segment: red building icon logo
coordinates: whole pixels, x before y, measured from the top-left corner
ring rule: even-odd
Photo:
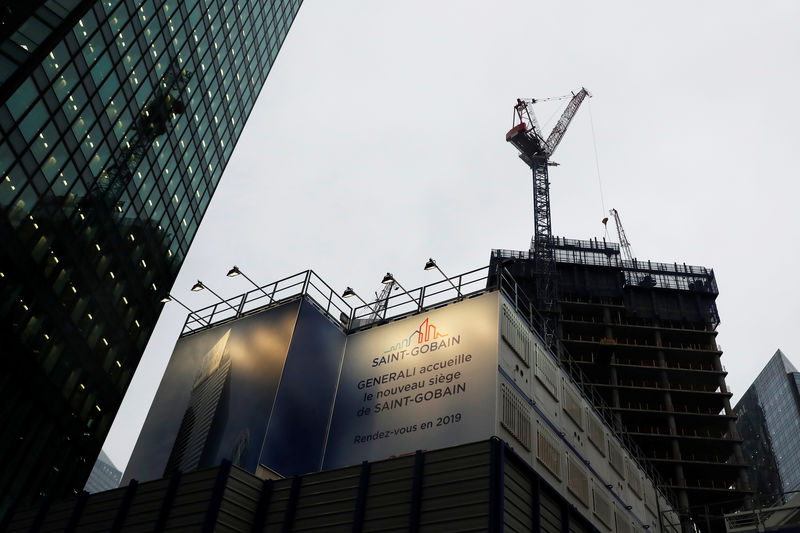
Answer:
[[[443,337],[447,336],[447,334],[439,333],[434,325],[429,323],[429,319],[427,317],[421,324],[417,330],[418,336],[418,343],[428,342]]]

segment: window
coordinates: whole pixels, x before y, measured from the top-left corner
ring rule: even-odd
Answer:
[[[23,120],[20,122],[19,127],[26,141],[30,142],[35,137],[39,130],[48,118],[48,113],[42,101],[38,101]]]

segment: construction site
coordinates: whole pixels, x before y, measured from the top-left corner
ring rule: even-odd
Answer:
[[[616,208],[602,222],[616,228],[619,244],[602,239],[578,240],[553,236],[548,169],[552,155],[588,93],[584,88],[573,95],[549,136],[543,134],[532,107],[545,99],[517,100],[514,126],[505,137],[533,173],[534,233],[529,250],[492,250],[491,265],[509,272],[535,304],[541,315],[536,321],[543,336],[559,354],[563,364],[597,404],[606,406],[613,426],[632,440],[639,459],[652,464],[661,476],[661,486],[675,494],[685,530],[725,531],[723,515],[743,508],[750,492],[741,444],[730,403],[731,393],[725,383],[726,372],[721,360],[722,350],[716,340],[719,317],[715,301],[719,293],[712,268],[636,259]]]
[[[533,174],[534,233],[528,250],[492,250],[489,265],[449,278],[430,258],[423,269],[438,270],[444,279],[408,291],[388,272],[373,302],[365,301],[349,286],[341,295],[310,270],[262,286],[243,294],[198,310],[190,310],[180,337],[122,479],[125,488],[22,509],[0,525],[0,531],[176,529],[258,531],[330,530],[487,531],[617,531],[722,532],[731,515],[746,508],[750,488],[717,337],[717,285],[713,268],[642,260],[635,257],[616,208],[601,223],[616,230],[619,244],[606,239],[574,240],[553,235],[549,175],[550,159],[589,92],[583,89],[564,97],[516,101],[514,123],[506,138]],[[535,117],[534,104],[550,100],[569,100],[547,138]],[[263,348],[255,339],[280,339]],[[199,279],[191,291],[209,290]],[[245,274],[234,265],[227,277]]]

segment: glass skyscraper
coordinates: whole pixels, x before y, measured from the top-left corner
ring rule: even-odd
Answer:
[[[81,491],[159,315],[162,298],[168,293],[238,138],[302,0],[12,0],[0,5],[0,307],[2,311],[2,369],[0,386],[0,519],[12,505],[27,505]]]
[[[121,477],[121,473],[114,465],[108,456],[102,450],[97,460],[94,465],[85,485],[84,490],[91,493],[100,492],[113,489],[118,487]]]
[[[758,505],[767,505],[780,502],[791,497],[787,493],[800,490],[800,447],[797,442],[800,431],[800,373],[779,349],[765,366],[734,408],[734,413],[738,416],[737,428],[743,440],[742,449],[751,466],[748,472]]]

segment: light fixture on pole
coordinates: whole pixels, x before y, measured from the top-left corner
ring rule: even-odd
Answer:
[[[382,283],[385,285],[395,284],[413,301],[421,308],[421,304],[419,301],[409,294],[407,290],[396,280],[392,274],[387,272],[387,273],[382,280]]]
[[[369,304],[360,297],[352,288],[348,286],[343,292],[341,296],[342,298],[346,299],[354,296],[360,301],[374,313],[376,313],[375,309]]]
[[[433,258],[429,258],[425,265],[424,270],[428,271],[435,269],[439,271],[442,275],[451,285],[456,291],[459,299],[464,298],[460,290],[452,281],[449,277],[445,275],[443,271],[438,266],[436,262]]]
[[[205,285],[202,281],[198,280],[192,287],[190,291],[197,292],[204,290],[207,290],[215,296],[222,302],[232,309],[237,315],[238,313],[237,309],[232,306],[228,301],[223,299],[221,296]]]
[[[194,315],[200,322],[208,326],[210,323],[195,312],[187,306],[182,302],[170,294],[167,294],[159,300],[163,303],[166,303],[174,301],[183,307],[188,311],[190,315]]]
[[[246,279],[254,286],[258,289],[266,296],[270,299],[270,303],[272,303],[273,299],[262,287],[257,284],[243,272],[235,265],[226,273],[226,277],[237,277],[240,275]]]
[[[354,296],[358,297],[361,301],[361,298],[354,292],[352,288],[348,286],[343,292],[341,296],[341,297],[346,299],[347,298]]]

